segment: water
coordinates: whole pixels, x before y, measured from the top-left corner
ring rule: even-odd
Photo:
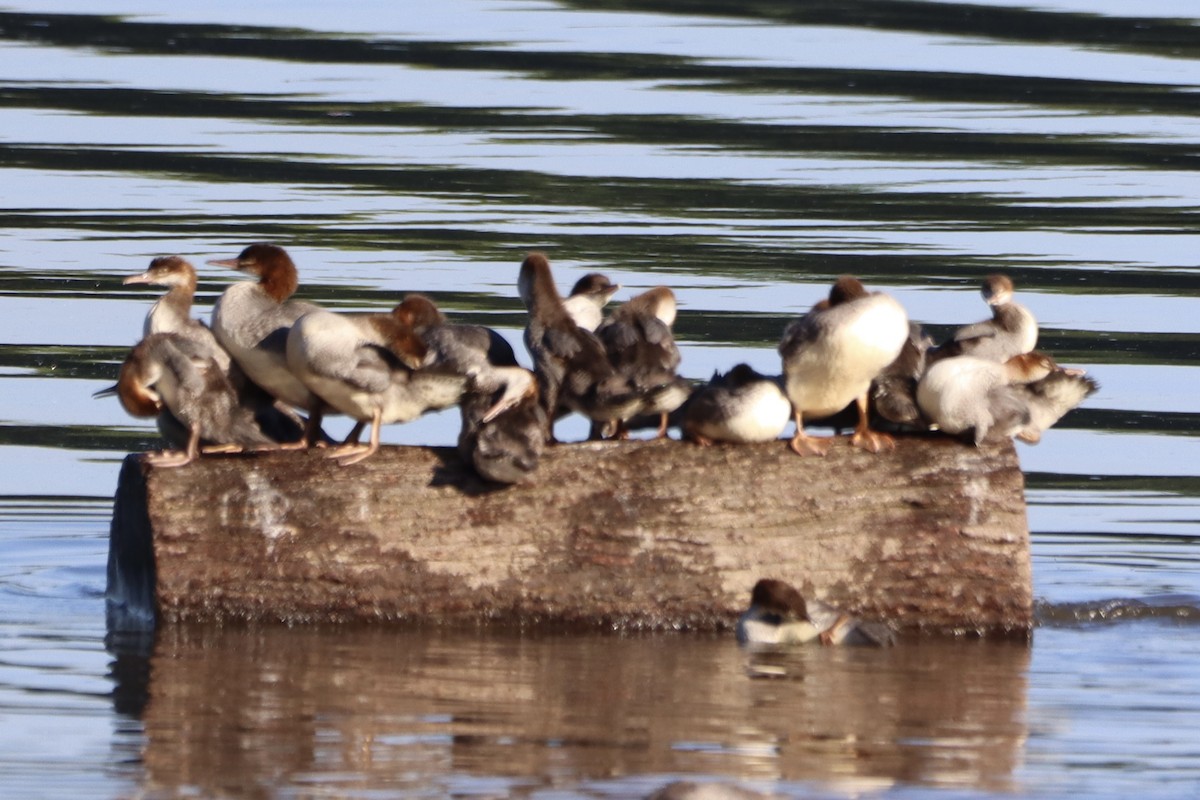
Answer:
[[[1200,30],[1189,2],[1088,0],[887,3],[558,2],[353,3],[214,2],[170,9],[144,0],[12,2],[0,10],[0,230],[0,464],[0,795],[7,797],[636,797],[683,778],[799,797],[1192,796],[1200,785],[1197,538],[1200,534],[1197,272]],[[1007,271],[1042,324],[1042,348],[1098,377],[1103,389],[1034,447],[1023,447],[1040,624],[1031,644],[934,641],[883,651],[742,652],[725,637],[376,628],[171,628],[148,640],[107,636],[103,614],[108,520],[120,457],[155,443],[153,429],[89,394],[110,382],[153,295],[119,283],[157,254],[226,258],[256,239],[283,243],[300,264],[303,296],[336,308],[389,308],[404,291],[425,291],[456,319],[493,325],[517,343],[523,316],[513,281],[523,253],[545,248],[562,286],[597,268],[633,291],[666,282],[678,291],[685,374],[699,377],[742,360],[773,372],[780,330],[847,271],[896,296],[937,334],[985,315],[976,286],[988,272]],[[453,413],[386,430],[388,442],[449,444],[457,431]],[[200,314],[232,276],[201,268]]]

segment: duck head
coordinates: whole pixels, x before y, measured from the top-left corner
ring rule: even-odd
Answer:
[[[298,275],[294,262],[283,248],[272,244],[257,243],[246,247],[235,259],[209,260],[208,264],[235,269],[258,277],[260,285],[266,294],[281,303],[293,294],[298,287]]]
[[[172,287],[183,286],[195,290],[197,281],[195,269],[191,263],[178,255],[156,257],[151,261],[148,269],[143,273],[127,277],[122,281],[123,285],[141,284]]]

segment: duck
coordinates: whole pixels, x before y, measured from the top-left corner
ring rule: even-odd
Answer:
[[[417,293],[413,293],[406,296],[393,312],[404,314],[429,350],[428,364],[439,364],[465,375],[474,375],[495,367],[518,367],[516,355],[511,345],[499,332],[486,326],[454,323],[450,323],[430,298]]]
[[[286,342],[287,367],[324,403],[360,423],[372,426],[368,445],[360,445],[356,439],[362,426],[358,424],[344,443],[327,454],[347,466],[362,461],[379,450],[382,424],[412,421],[426,412],[450,407],[458,402],[466,386],[466,378],[449,369],[427,364],[428,349],[415,328],[416,318],[403,302],[389,313],[347,315],[319,309],[304,314],[290,327]]]
[[[602,425],[629,418],[640,407],[642,400],[626,376],[620,375],[611,364],[604,346],[595,334],[580,327],[567,312],[554,283],[548,259],[541,252],[533,252],[523,260],[518,277],[518,292],[529,314],[523,338],[533,359],[541,404],[547,419],[546,441],[554,443],[553,424],[560,406],[569,411],[575,411]]]
[[[250,410],[261,430],[276,442],[296,442],[303,436],[303,425],[299,417],[286,406],[277,405],[272,397],[248,380],[206,324],[191,316],[197,282],[195,267],[186,259],[177,255],[155,257],[145,272],[124,278],[123,285],[166,286],[169,290],[150,307],[143,324],[143,337],[158,333],[173,333],[188,339],[210,354],[237,391],[240,404]],[[171,440],[177,431],[186,434],[185,428],[170,419],[170,411],[165,411],[159,417],[159,428]]]
[[[823,456],[827,452],[831,439],[806,436],[803,427],[804,417],[822,418],[832,416],[853,402],[857,405],[858,421],[850,444],[876,453],[895,446],[891,436],[870,429],[868,411],[869,393],[872,381],[898,357],[909,335],[909,321],[903,308],[895,299],[881,292],[869,293],[858,279],[848,275],[839,277],[831,289],[828,299],[819,303],[805,316],[789,325],[778,348],[782,358],[786,392],[792,404],[796,431],[788,446],[798,454],[811,453]]]
[[[476,377],[460,401],[462,424],[457,444],[460,456],[471,465],[481,478],[497,484],[515,484],[527,481],[537,468],[544,448],[547,423],[545,412],[539,402],[535,375],[527,369],[517,366],[500,366]]]
[[[566,311],[580,328],[595,332],[603,320],[603,309],[621,287],[619,284],[613,284],[608,277],[600,273],[588,273],[579,279],[563,302]]]
[[[928,351],[933,345],[933,339],[926,334],[918,322],[910,322],[908,336],[897,358],[872,382],[870,393],[871,409],[879,420],[899,430],[922,430],[928,428],[916,402],[916,388],[925,371]]]
[[[738,643],[756,645],[776,645],[803,644],[817,640],[826,645],[852,644],[856,645],[889,646],[896,643],[895,633],[886,625],[878,622],[866,622],[828,605],[815,600],[807,600],[793,586],[782,580],[766,578],[757,580],[752,590],[749,608],[739,616],[735,627]]]
[[[931,362],[961,355],[967,355],[999,362],[1033,351],[1037,344],[1039,333],[1037,320],[1029,310],[1013,300],[1015,288],[1011,279],[1005,274],[994,274],[986,277],[981,287],[981,295],[992,310],[993,318],[957,328],[951,340],[931,352]]]
[[[211,351],[213,357],[227,373],[231,363],[230,356],[218,342],[210,328],[201,321],[191,316],[191,311],[197,286],[197,276],[194,266],[186,259],[177,255],[155,257],[144,272],[123,278],[122,285],[146,285],[167,287],[168,291],[153,303],[145,318],[143,325],[143,337],[158,333],[173,333],[184,337]]]
[[[260,431],[251,413],[239,405],[236,391],[209,351],[183,335],[175,333],[154,333],[145,337],[131,349],[121,367],[118,380],[114,386],[96,393],[96,397],[116,394],[127,413],[136,417],[157,417],[167,412],[188,430],[186,443],[181,450],[147,454],[147,462],[159,467],[181,467],[194,461],[202,451],[201,441],[210,443],[202,452],[236,452],[246,448],[269,447],[273,442]]]
[[[255,243],[244,248],[236,258],[212,260],[208,264],[234,269],[255,276],[258,280],[237,282],[227,288],[217,300],[212,310],[212,329],[217,339],[248,378],[274,399],[308,413],[304,435],[299,441],[279,444],[281,448],[305,447],[315,443],[321,436],[320,424],[327,404],[287,367],[286,345],[289,329],[303,315],[321,309],[316,304],[290,299],[298,286],[298,275],[294,262],[283,248],[269,243]]]
[[[739,363],[723,374],[715,371],[709,382],[694,391],[683,408],[681,426],[684,438],[706,447],[716,442],[741,443],[769,442],[779,438],[792,418],[792,406],[786,395],[782,375],[770,376],[761,374],[745,363]]]
[[[634,297],[623,304],[597,329],[596,334],[604,346],[608,359],[617,373],[627,378],[628,383],[641,400],[616,422],[615,438],[628,438],[628,419],[640,414],[659,417],[656,438],[666,438],[670,413],[682,405],[691,393],[692,384],[675,374],[682,359],[671,330],[677,313],[677,299],[669,287],[658,286]]]
[[[967,435],[975,445],[1017,436],[1031,443],[1038,441],[1043,431],[1098,389],[1098,385],[1081,371],[1060,368],[1051,356],[1034,351],[1013,357],[1002,363],[974,356],[956,356],[939,360],[931,366],[918,384],[917,399],[922,413],[942,432],[953,435]]]
[[[1028,444],[1037,444],[1041,439],[1043,433],[1058,422],[1067,413],[1082,404],[1084,400],[1097,392],[1100,384],[1081,370],[1057,368],[1039,380],[1015,386],[1017,393],[1024,401],[1029,411],[1029,422],[1016,434],[1016,438]]]

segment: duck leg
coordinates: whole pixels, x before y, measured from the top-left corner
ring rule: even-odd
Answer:
[[[365,446],[360,444],[346,445],[339,446],[329,453],[327,457],[334,458],[343,466],[348,466],[360,462],[379,450],[382,421],[382,408],[377,408],[373,413],[369,443]]]
[[[189,431],[189,439],[185,451],[167,451],[147,454],[146,459],[147,463],[157,467],[166,468],[180,467],[190,463],[199,456],[200,429],[198,425],[192,425]]]
[[[891,450],[895,448],[895,441],[893,437],[885,433],[874,431],[869,428],[868,405],[868,394],[864,394],[855,399],[859,415],[859,420],[851,439],[851,445],[865,449],[873,453],[878,453],[885,449]]]
[[[355,424],[345,438],[342,443],[345,446],[357,445],[363,429],[367,423],[360,420],[355,422]]]
[[[830,445],[830,439],[822,437],[811,437],[805,434],[802,419],[802,413],[796,409],[793,414],[796,431],[789,443],[790,448],[797,454],[802,456],[808,453],[824,457]]]
[[[669,413],[663,412],[660,417],[660,423],[656,432],[656,438],[660,439],[667,438],[669,425]]]

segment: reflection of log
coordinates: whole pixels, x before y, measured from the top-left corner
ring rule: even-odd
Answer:
[[[446,448],[388,447],[358,466],[343,468],[317,452],[207,458],[181,469],[150,469],[135,455],[124,464],[114,514],[110,563],[110,601],[134,611],[151,608],[166,619],[255,618],[296,621],[378,619],[549,621],[636,627],[724,628],[747,602],[750,586],[763,575],[787,579],[808,594],[869,617],[889,619],[903,629],[1027,631],[1031,623],[1031,578],[1022,476],[1011,443],[976,449],[948,439],[908,437],[891,453],[875,456],[838,445],[824,459],[794,456],[782,443],[704,448],[667,441],[564,445],[548,449],[533,484],[488,492]]]
[[[367,627],[199,626],[180,624],[160,631],[149,664],[117,692],[148,697],[139,728],[145,785],[164,795],[241,796],[248,785],[264,796],[312,793],[314,784],[352,795],[456,794],[450,787],[486,786],[490,795],[527,794],[544,785],[563,795],[632,796],[633,788],[599,784],[616,776],[719,775],[743,781],[818,781],[831,787],[820,796],[874,795],[892,784],[1012,793],[1027,737],[1026,684],[1031,650],[1023,642],[928,639],[885,650],[802,647],[783,652],[740,651],[731,636],[535,635],[519,632]]]

